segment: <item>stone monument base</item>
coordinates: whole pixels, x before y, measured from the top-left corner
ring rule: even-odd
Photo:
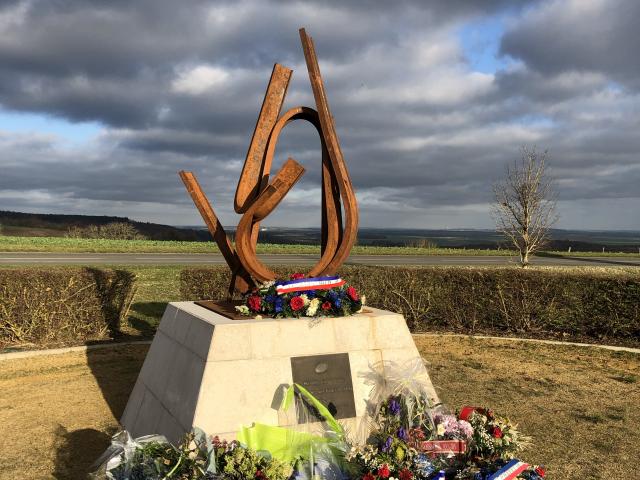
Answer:
[[[421,360],[403,316],[391,312],[370,308],[366,312],[347,317],[313,319],[265,319],[231,320],[190,302],[172,302],[167,307],[121,419],[122,425],[135,437],[150,434],[163,434],[173,443],[195,426],[210,434],[231,440],[235,438],[240,427],[255,422],[273,425],[286,425],[292,421],[278,411],[278,392],[294,381],[293,369],[311,361],[311,374],[322,377],[327,369],[334,368],[329,361],[337,357],[340,368],[349,370],[352,387],[352,410],[338,403],[336,417],[354,425],[365,416],[371,385],[366,382],[373,368],[384,375],[385,362],[402,363]],[[419,380],[433,401],[437,403],[437,397],[425,367],[420,366]],[[330,395],[345,388],[336,386],[335,379],[323,386],[312,380],[309,389],[313,394],[316,387]],[[351,398],[351,389],[347,388],[346,395]]]

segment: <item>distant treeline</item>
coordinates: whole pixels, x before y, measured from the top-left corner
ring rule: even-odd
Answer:
[[[132,220],[127,217],[46,214],[38,214],[4,211],[0,211],[0,234],[24,236],[65,236],[69,233],[81,229],[93,229],[97,230],[109,224],[130,224],[141,237],[152,240],[203,241],[211,239],[210,234],[206,230],[179,228],[167,225]]]

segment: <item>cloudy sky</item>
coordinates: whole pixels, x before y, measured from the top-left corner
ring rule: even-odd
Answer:
[[[285,106],[314,105],[298,35],[300,25],[313,36],[341,144],[359,200],[362,227],[481,228],[493,226],[489,211],[491,187],[524,144],[547,150],[558,195],[559,227],[586,229],[640,229],[640,30],[640,2],[633,0],[494,1],[252,1],[142,1],[0,0],[0,209],[35,212],[121,215],[141,220],[181,225],[202,224],[176,173],[182,169],[195,171],[224,225],[235,225],[239,218],[232,210],[235,187],[274,61],[295,69]],[[275,171],[288,155],[303,163],[308,173],[267,221],[268,225],[319,226],[319,140],[312,126],[298,121],[286,128],[278,145]]]

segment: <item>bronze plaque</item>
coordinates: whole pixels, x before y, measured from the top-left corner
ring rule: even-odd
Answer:
[[[302,385],[326,407],[336,419],[350,418],[356,416],[355,404],[349,358],[348,353],[294,357],[291,358],[293,382]],[[306,422],[306,418],[298,412],[298,423]],[[307,403],[309,410],[319,417],[317,412]]]

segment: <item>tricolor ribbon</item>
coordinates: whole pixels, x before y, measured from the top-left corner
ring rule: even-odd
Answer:
[[[433,480],[444,480],[446,479],[444,470],[440,470],[436,476],[435,476]]]
[[[325,277],[304,278],[281,283],[275,287],[278,294],[281,294],[300,291],[317,290],[326,290],[344,285],[346,282],[337,276],[329,276]]]
[[[520,474],[526,470],[529,466],[529,465],[516,459],[509,462],[503,467],[488,478],[488,480],[511,480],[516,478]]]

